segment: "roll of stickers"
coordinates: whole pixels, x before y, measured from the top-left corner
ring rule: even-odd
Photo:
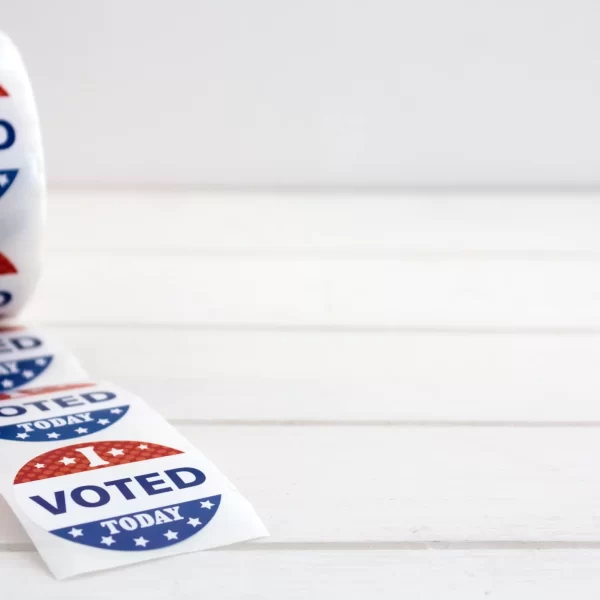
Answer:
[[[0,329],[0,491],[52,572],[60,578],[171,555],[207,549],[266,536],[268,532],[250,504],[211,462],[140,398],[112,384],[86,383],[88,377],[71,353],[45,333],[17,326]],[[41,139],[32,90],[16,46],[0,31],[0,317],[15,316],[31,296],[39,274],[44,213],[44,179]]]
[[[24,64],[16,47],[4,33],[0,32],[0,318],[16,316],[32,295],[39,276],[42,251],[42,233],[45,214],[45,182],[43,154],[39,122],[32,89]]]

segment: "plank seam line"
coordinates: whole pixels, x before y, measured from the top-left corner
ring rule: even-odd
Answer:
[[[481,541],[405,541],[389,542],[375,541],[353,542],[289,542],[257,543],[242,543],[208,550],[217,552],[236,551],[246,552],[267,551],[367,551],[428,550],[537,550],[600,550],[600,541],[517,541],[483,540]],[[32,543],[0,543],[0,552],[37,552]]]
[[[252,324],[236,323],[167,323],[163,322],[151,323],[125,321],[121,322],[111,322],[91,321],[73,322],[53,320],[38,320],[34,323],[39,326],[69,329],[82,329],[163,330],[247,334],[261,333],[270,334],[344,334],[349,333],[353,334],[428,335],[507,335],[552,336],[572,335],[593,336],[600,335],[600,326],[568,327],[543,327],[459,326],[455,327],[443,326],[373,325],[355,325],[307,324],[274,324],[262,323]]]
[[[352,260],[441,262],[450,261],[497,261],[542,262],[563,261],[600,262],[600,251],[590,250],[482,250],[478,249],[468,250],[418,250],[401,249],[357,250],[340,248],[288,249],[273,248],[262,250],[245,250],[241,248],[226,250],[213,250],[206,248],[158,248],[154,247],[124,248],[77,248],[77,257],[109,256],[113,258],[152,258],[161,257],[196,258],[208,260],[258,260],[276,262],[288,260],[324,260],[339,261]],[[63,247],[55,247],[47,252],[50,257],[61,258],[67,256],[73,259],[73,248]]]
[[[241,426],[274,427],[278,426],[295,427],[394,427],[407,428],[411,427],[422,428],[460,428],[465,427],[484,428],[600,428],[600,421],[488,421],[466,420],[447,421],[441,420],[341,420],[287,419],[274,420],[262,419],[255,420],[243,419],[212,419],[176,418],[167,420],[174,426]]]
[[[482,195],[495,199],[505,199],[513,195],[529,195],[534,199],[552,199],[565,200],[564,196],[574,196],[579,200],[595,200],[600,191],[600,185],[596,183],[582,183],[577,181],[558,179],[551,184],[529,183],[508,183],[501,181],[483,184],[479,183],[461,183],[454,181],[439,183],[407,182],[394,184],[377,182],[364,182],[341,185],[337,183],[300,183],[296,182],[278,183],[255,182],[243,184],[226,182],[220,179],[199,184],[177,182],[144,184],[139,182],[131,183],[120,182],[66,183],[62,181],[50,186],[52,196],[65,195],[78,197],[83,194],[95,196],[116,193],[138,197],[142,194],[153,198],[178,195],[190,196],[210,194],[223,198],[231,196],[250,198],[254,196],[266,194],[277,200],[283,194],[291,198],[308,195],[317,198],[322,195],[330,195],[362,199],[366,196],[397,201],[399,196],[415,196],[419,198],[431,197],[446,200],[478,199]]]

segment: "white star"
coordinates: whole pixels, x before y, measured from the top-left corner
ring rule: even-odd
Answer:
[[[76,538],[84,535],[81,529],[75,528],[73,527],[70,531],[66,532],[74,538]]]
[[[35,468],[38,469],[45,468],[45,464],[37,463],[36,465],[35,463]]]
[[[144,444],[140,444],[138,447],[138,449],[143,450],[148,449],[148,445]]]
[[[112,455],[114,457],[125,454],[123,453],[125,452],[121,449],[117,449],[113,448],[111,450],[106,453],[108,453]]]
[[[12,380],[8,379],[3,379],[1,383],[3,388],[10,388],[14,385]]]
[[[63,463],[66,466],[70,464],[74,464],[76,463],[76,459],[67,457],[63,457],[62,459],[57,462],[59,462]]]
[[[23,432],[16,435],[16,437],[21,439],[25,439],[29,437],[29,434]]]
[[[47,437],[53,439],[57,439],[61,434],[54,432],[53,433],[49,433],[48,432]]]
[[[143,537],[138,537],[140,538],[134,538],[135,545],[137,546],[141,546],[145,548],[149,541],[147,540]]]
[[[201,521],[197,518],[190,518],[187,523],[187,524],[192,526],[195,527],[200,526],[202,525]]]
[[[178,534],[179,533],[169,530],[163,535],[169,540],[179,539],[178,538]]]
[[[83,434],[88,432],[88,429],[86,428],[80,427],[76,429],[75,428],[75,432],[79,434]]]
[[[101,425],[107,425],[111,422],[107,419],[100,419],[96,422]]]
[[[9,180],[8,176],[4,173],[0,175],[0,187],[4,187],[8,185],[9,181]]]
[[[215,505],[209,500],[205,501],[202,501],[200,502],[201,508],[205,508],[210,509]]]
[[[104,544],[108,546],[109,547],[116,542],[114,540],[111,535],[107,537],[102,537],[101,542],[101,544]]]
[[[22,372],[23,377],[27,378],[25,379],[30,379],[34,377],[35,375],[36,374],[32,371],[30,370],[26,370]]]
[[[43,358],[40,358],[35,360],[35,364],[39,366],[45,366],[47,361]]]
[[[110,412],[113,414],[121,414],[123,412],[122,409],[118,408],[115,408],[110,410]]]

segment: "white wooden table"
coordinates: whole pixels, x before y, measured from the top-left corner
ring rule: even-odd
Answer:
[[[599,598],[600,582],[600,198],[592,196],[459,196],[313,195],[69,194],[51,197],[47,266],[39,293],[25,318],[59,334],[96,378],[111,379],[142,394],[214,460],[253,503],[271,531],[270,539],[229,549],[182,556],[59,583],[53,580],[4,506],[0,506],[0,597],[57,600],[88,598],[319,600],[324,599],[470,598]]]

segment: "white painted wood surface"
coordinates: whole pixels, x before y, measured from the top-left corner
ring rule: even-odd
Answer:
[[[593,334],[548,333],[428,332],[342,329],[333,331],[315,329],[287,330],[178,328],[141,326],[131,327],[48,327],[50,331],[64,340],[95,378],[121,382],[148,399],[171,420],[271,422],[283,421],[350,422],[393,421],[461,422],[600,423],[600,368],[600,336]]]
[[[597,277],[600,244],[597,233],[600,211],[594,196],[554,197],[411,196],[398,199],[388,195],[344,196],[211,195],[201,202],[189,194],[124,196],[68,194],[56,201],[64,208],[51,219],[49,253],[39,294],[28,312],[30,319],[51,323],[141,324],[282,327],[358,327],[547,329],[596,330],[600,329],[600,281]],[[65,311],[64,296],[56,290],[69,289],[69,311]]]
[[[599,253],[600,243],[597,227],[600,220],[598,196],[592,193],[535,194],[519,193],[408,193],[400,195],[389,192],[368,193],[268,192],[235,193],[145,192],[91,192],[71,191],[52,194],[51,201],[56,208],[49,213],[48,247],[51,252],[93,251],[104,256],[126,251],[152,255],[163,254],[220,256],[329,256],[348,255],[356,257],[470,252],[531,255]]]
[[[596,508],[600,502],[600,480],[597,476],[597,458],[600,453],[600,438],[596,429],[436,427],[273,426],[180,426],[180,430],[215,462],[255,506],[268,525],[272,536],[256,544],[407,542],[490,543],[503,542],[600,542],[600,522]],[[7,518],[0,527],[0,542],[24,544],[27,538],[13,535],[15,528]]]
[[[234,549],[176,558],[59,584],[51,579],[6,507],[0,504],[0,575],[4,589],[16,594],[27,580],[27,598],[130,597],[134,592],[152,598],[300,598],[363,597],[468,598],[597,597],[600,592],[600,480],[598,473],[600,410],[600,285],[596,273],[600,272],[600,206],[593,196],[504,197],[494,196],[286,196],[154,195],[141,211],[142,196],[117,193],[105,195],[60,195],[52,201],[46,276],[29,316],[63,338],[97,379],[112,379],[143,395],[207,453],[254,503],[274,535],[270,539]]]
[[[600,280],[596,277],[599,261],[594,258],[537,260],[521,258],[367,258],[245,258],[182,256],[127,256],[83,255],[73,252],[48,259],[38,296],[28,314],[33,319],[46,322],[116,324],[142,323],[187,326],[194,325],[327,327],[354,326],[445,328],[573,329],[578,330],[600,329]],[[64,298],[56,289],[69,290],[70,310],[65,312]]]
[[[443,598],[459,598],[463,600],[477,600],[489,598],[540,598],[556,600],[573,597],[584,600],[596,600],[600,579],[600,550],[455,550],[449,551],[380,549],[375,546],[371,549],[325,548],[311,547],[304,550],[273,550],[217,551],[171,558],[130,568],[59,582],[38,573],[44,569],[35,554],[18,552],[1,554],[0,577],[5,585],[7,580],[16,581],[28,600],[57,600],[87,598],[125,598],[131,595],[158,600],[186,598],[234,598],[270,600],[304,600],[308,598],[342,598],[360,600],[374,596],[382,600],[394,600],[404,596],[420,600]]]
[[[556,600],[572,597],[595,600],[600,582],[600,550],[455,550],[449,551],[427,550],[335,549],[314,547],[306,550],[283,550],[221,551],[183,556],[74,580],[58,582],[47,577],[32,579],[32,574],[43,570],[34,553],[10,553],[2,555],[0,574],[1,580],[18,580],[22,589],[26,590],[28,600],[63,600],[67,598],[125,598],[128,592],[150,599],[197,598],[208,597],[277,600],[304,600],[308,598],[346,598],[350,600],[362,600],[374,596],[382,600],[396,600],[400,595],[422,600],[437,598],[459,598],[463,600],[478,600],[484,598],[541,598]]]

